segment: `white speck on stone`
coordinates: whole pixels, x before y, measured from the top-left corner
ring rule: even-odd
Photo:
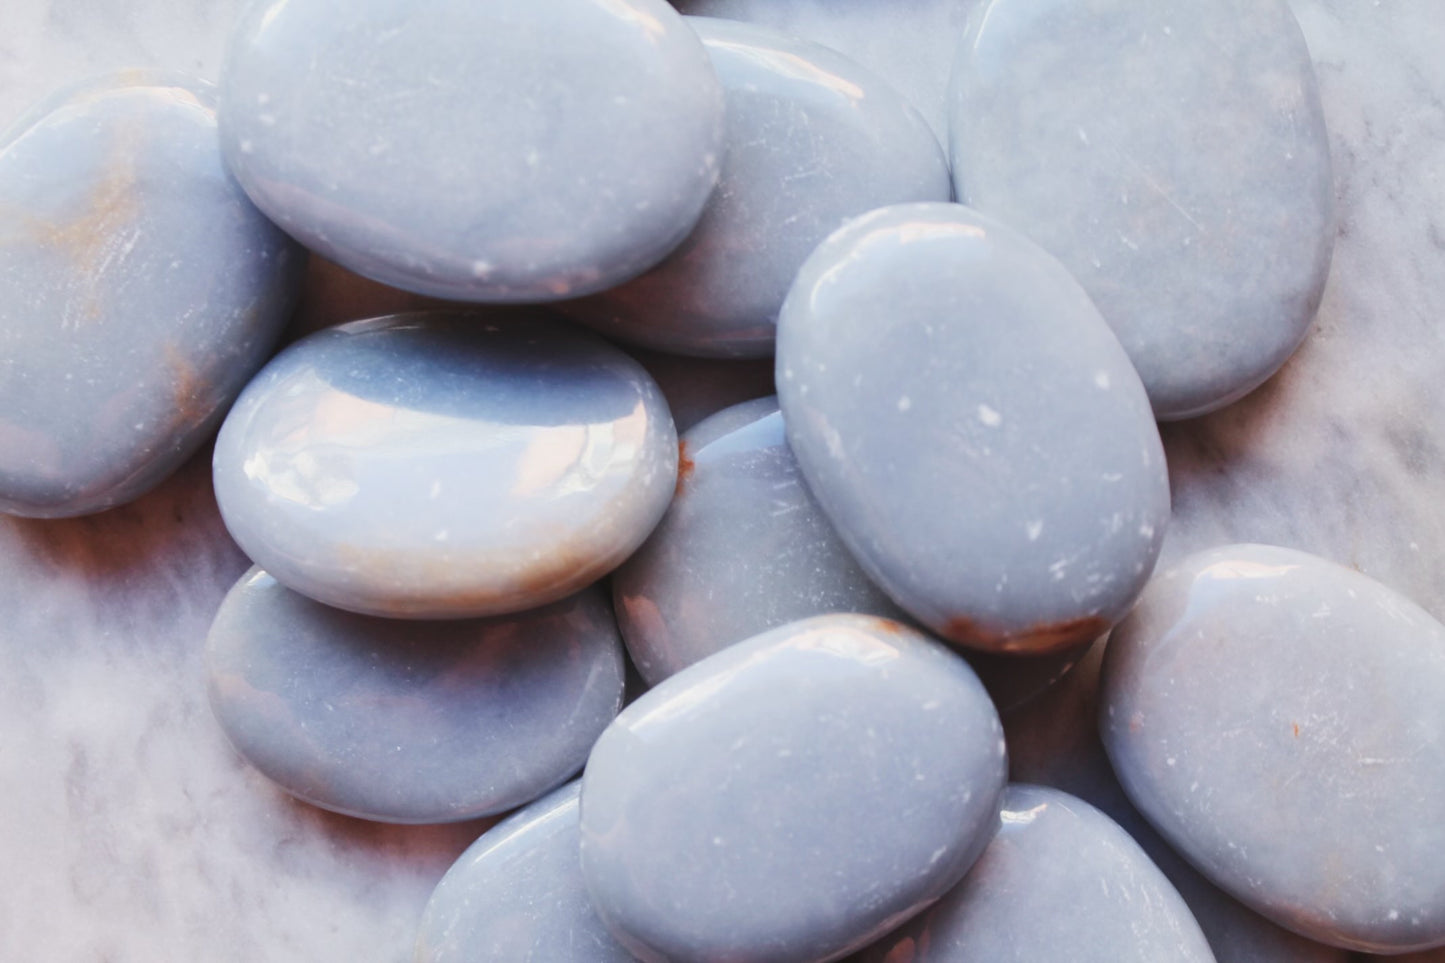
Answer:
[[[1399,911],[1395,909],[1391,909],[1387,914],[1387,920],[1394,921],[1399,919],[1400,915]]]
[[[475,278],[482,279],[486,278],[493,271],[494,267],[490,262],[483,260],[477,260],[472,263],[471,270],[472,274]]]
[[[724,845],[724,839],[719,836],[714,836],[712,840],[713,845],[720,847]]]
[[[1035,541],[1041,536],[1045,523],[1041,520],[1036,520],[1026,523],[1025,528],[1027,536],[1030,541]]]
[[[1085,146],[1089,146],[1089,140],[1085,130],[1080,126],[1077,131],[1080,142]]]
[[[239,146],[241,153],[246,154],[251,154],[254,150],[254,146],[252,141],[248,139],[244,139],[240,141]]]
[[[897,409],[901,412],[906,412],[910,410],[912,406],[911,399],[907,396],[901,396],[897,403]]]
[[[980,404],[978,407],[978,417],[981,422],[987,426],[992,427],[998,427],[1001,423],[1002,417],[1000,413],[986,404]]]
[[[1176,766],[1177,762],[1177,757],[1168,757],[1166,760],[1166,764],[1171,767]]]
[[[440,496],[442,489],[442,485],[440,480],[434,480],[430,487],[428,497],[433,500],[434,500]]]
[[[1139,529],[1139,534],[1146,538],[1152,538],[1155,533],[1154,527],[1148,523],[1143,523]]]
[[[445,529],[437,531],[433,539],[438,542],[444,542],[448,540],[449,536],[449,531]]]
[[[1094,383],[1100,390],[1109,390],[1111,386],[1110,378],[1107,372],[1100,370],[1095,373],[1094,378]]]

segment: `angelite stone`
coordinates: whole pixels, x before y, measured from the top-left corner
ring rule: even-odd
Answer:
[[[1000,830],[960,884],[930,909],[861,955],[860,963],[1034,963],[1063,959],[1078,963],[1216,963],[1210,948],[1184,901],[1129,834],[1092,805],[1058,790],[1028,785],[1010,785],[1002,800]]]
[[[593,911],[582,880],[579,856],[579,783],[573,782],[551,793],[489,830],[461,856],[436,887],[423,915],[413,963],[634,963],[635,958],[612,937]]]
[[[994,652],[1043,653],[1087,644],[1125,614],[1152,571],[1170,512],[1163,447],[1144,390],[1118,342],[1079,286],[1059,263],[1017,232],[958,204],[918,204],[883,209],[859,218],[824,242],[803,267],[780,316],[776,380],[788,437],[809,486],[864,571],[910,614],[951,642]]]
[[[1331,945],[1376,952],[1406,952],[1445,944],[1445,736],[1445,627],[1407,599],[1353,570],[1296,551],[1260,545],[1236,545],[1197,553],[1154,581],[1110,640],[1103,669],[1100,722],[1103,741],[1124,789],[1152,824],[1203,873],[1235,897],[1287,927]]]
[[[244,551],[282,583],[324,603],[363,613],[390,617],[459,618],[519,611],[569,596],[609,572],[643,542],[667,507],[676,483],[677,444],[665,402],[654,382],[636,362],[589,332],[536,316],[473,316],[458,312],[400,315],[343,325],[305,338],[279,355],[247,388],[222,427],[213,459],[216,495],[226,526]]]
[[[1130,834],[1183,898],[1208,941],[1217,963],[1347,963],[1346,951],[1307,939],[1267,920],[1206,880],[1165,842],[1131,804],[1114,775],[1098,733],[1098,677],[1105,645],[1097,642],[1060,683],[1030,703],[1003,713],[1012,780],[1058,788],[1095,805]]]
[[[663,0],[277,0],[256,0],[241,17],[230,47],[222,83],[221,134],[227,161],[256,204],[302,243],[354,271],[399,288],[448,299],[495,302],[549,301],[588,294],[620,283],[655,265],[691,232],[717,179],[723,132],[723,94],[701,41]]]
[[[808,490],[788,447],[776,397],[743,403],[712,416],[682,437],[678,492],[648,542],[615,572],[612,582],[617,615],[629,652],[643,677],[652,685],[733,643],[803,618],[837,611],[902,617],[891,600],[862,573]]]
[[[856,62],[830,49],[751,24],[711,18],[687,18],[706,46],[726,94],[726,134],[720,181],[695,230],[665,262],[639,279],[564,309],[613,337],[661,350],[705,356],[758,357],[772,354],[777,316],[798,269],[820,241],[851,218],[878,207],[912,201],[948,201],[953,194],[946,159],[928,123],[894,90]]]
[[[620,709],[623,689],[623,649],[604,592],[593,587],[566,600],[522,614],[475,620],[422,622],[380,619],[329,608],[287,589],[264,571],[253,567],[227,595],[208,634],[206,654],[210,699],[217,721],[240,754],[289,793],[318,806],[357,817],[397,823],[453,822],[496,813],[530,802],[563,782],[581,767],[595,739]]]
[[[1000,724],[983,688],[965,662],[945,647],[895,622],[862,615],[825,615],[791,624],[730,647],[672,676],[623,711],[600,737],[588,761],[582,787],[581,848],[583,875],[595,909],[614,935],[644,962],[729,959],[776,963],[827,963],[879,938],[936,899],[961,879],[996,830],[1006,762]]]
[[[305,254],[255,209],[221,163],[212,88],[201,81],[177,75],[132,71],[66,89],[42,103],[0,136],[0,399],[0,512],[55,518],[92,513],[133,500],[163,481],[204,442],[225,410],[274,348],[300,290]]]
[[[1243,397],[1277,370],[1303,340],[1321,299],[1334,247],[1334,197],[1328,136],[1309,51],[1285,0],[1089,0],[991,0],[976,7],[959,49],[951,93],[950,142],[957,197],[1017,228],[1057,256],[1079,280],[1126,348],[1160,419],[1187,419]]]

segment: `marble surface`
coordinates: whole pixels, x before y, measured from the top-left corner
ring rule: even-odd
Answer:
[[[475,823],[440,829],[375,827],[293,803],[244,766],[208,718],[201,655],[205,630],[226,589],[248,566],[221,527],[210,492],[206,453],[138,504],[87,521],[0,521],[0,884],[0,959],[142,962],[201,958],[209,963],[340,963],[407,960],[425,899],[446,869],[483,828]],[[1445,23],[1437,0],[1294,0],[1319,73],[1336,168],[1341,233],[1318,325],[1285,369],[1247,400],[1203,420],[1165,427],[1176,512],[1164,556],[1241,539],[1288,545],[1356,566],[1445,618],[1445,396],[1439,389],[1445,370],[1445,137]],[[49,89],[82,76],[133,66],[168,67],[214,78],[235,0],[9,0],[0,10],[0,124],[7,124]],[[707,0],[683,4],[689,13],[745,15],[834,44],[891,80],[941,127],[953,42],[972,0],[894,0],[881,15],[876,0]]]

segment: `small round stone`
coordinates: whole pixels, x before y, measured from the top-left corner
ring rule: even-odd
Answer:
[[[288,589],[255,567],[227,594],[206,640],[210,703],[223,730],[242,756],[289,793],[318,806],[357,817],[397,823],[453,822],[501,812],[537,799],[580,769],[595,739],[620,709],[623,686],[623,650],[604,594],[595,587],[547,607],[512,616],[480,620],[420,622],[381,619],[330,609]]]
[[[136,499],[169,476],[204,442],[225,410],[274,348],[299,293],[305,254],[253,206],[221,163],[212,88],[201,80],[133,70],[67,89],[44,101],[0,137],[0,367],[0,511],[39,518],[94,513]]]
[[[643,960],[738,959],[799,963],[836,960],[880,937],[939,897],[961,878],[995,832],[1006,767],[1000,722],[981,684],[959,655],[893,621],[858,615],[825,615],[791,624],[730,647],[666,680],[623,711],[597,741],[583,777],[581,827],[582,872],[596,911],[619,940]]]
[[[826,240],[804,265],[784,307],[779,328],[777,383],[789,441],[811,490],[862,567],[904,610],[951,642],[991,651],[1041,654],[1086,644],[1124,615],[1151,574],[1169,515],[1169,491],[1162,445],[1145,393],[1123,349],[1076,282],[1059,263],[1017,232],[958,204],[920,204],[881,209],[858,219]]]
[[[849,219],[881,206],[914,201],[948,201],[953,194],[946,159],[928,123],[888,84],[851,59],[828,48],[755,25],[720,19],[693,17],[687,21],[702,39],[726,93],[726,130],[721,179],[695,230],[666,261],[640,278],[564,309],[612,337],[666,351],[704,356],[755,357],[772,355],[778,314],[796,272],[818,243]]]
[[[963,880],[934,906],[862,954],[858,963],[1034,963],[1061,959],[1082,963],[1215,963],[1215,957],[1184,901],[1128,833],[1089,803],[1054,789],[1010,784],[1002,801],[1000,830]]]
[[[366,614],[416,618],[458,618],[520,611],[562,598],[603,577],[643,542],[667,507],[676,483],[677,439],[660,390],[636,362],[591,333],[540,316],[476,317],[457,312],[403,315],[348,324],[310,336],[281,353],[247,388],[222,427],[214,455],[215,492],[226,526],[244,551],[281,582],[322,602]]]
[[[770,397],[734,406],[709,418],[682,437],[678,492],[652,536],[612,577],[617,616],[631,657],[646,680],[653,685],[731,644],[803,618],[836,611],[901,617],[894,603],[862,573],[809,492],[788,446],[776,398]]]
[[[227,161],[258,206],[302,243],[355,272],[403,289],[449,299],[497,302],[548,301],[588,294],[622,282],[655,265],[689,234],[716,182],[723,135],[723,95],[702,43],[664,0],[257,0],[241,17],[230,47],[222,83],[221,130]]]
[[[1256,545],[1235,545],[1197,553],[1154,581],[1109,641],[1103,673],[1100,724],[1105,746],[1127,794],[1163,836],[1219,886],[1280,924],[1328,944],[1374,952],[1399,953],[1445,945],[1445,745],[1445,627],[1398,593],[1352,570],[1294,550]]]
[[[958,198],[1020,230],[1058,257],[1078,279],[1125,346],[1161,420],[1197,416],[1240,398],[1275,372],[1304,338],[1322,297],[1334,244],[1334,195],[1329,140],[1310,52],[1285,0],[1097,0],[1069,5],[1050,0],[991,0],[978,5],[959,48],[951,95],[951,154]]]
[[[634,956],[615,942],[592,909],[581,876],[579,853],[579,782],[558,789],[489,830],[461,856],[437,886],[424,912],[413,963],[634,963]]]

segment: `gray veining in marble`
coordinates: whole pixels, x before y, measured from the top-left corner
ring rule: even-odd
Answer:
[[[1003,713],[1012,780],[1051,786],[1075,795],[1100,809],[1129,833],[1182,896],[1208,940],[1217,963],[1346,963],[1346,951],[1315,942],[1278,926],[1221,891],[1202,876],[1161,838],[1129,801],[1115,776],[1101,742],[1097,723],[1099,671],[1105,649],[1101,639],[1063,680],[1032,702]]]
[[[711,417],[683,436],[677,494],[649,540],[614,573],[612,583],[618,619],[629,651],[641,674],[653,685],[731,644],[803,618],[834,612],[853,612],[899,618],[901,614],[891,600],[864,575],[809,492],[788,446],[776,397],[739,404]]]
[[[452,822],[498,813],[534,800],[574,774],[622,704],[623,662],[621,642],[604,592],[594,587],[543,609],[480,620],[418,622],[374,618],[326,607],[288,589],[255,567],[234,586],[220,608],[206,641],[209,696],[215,717],[239,753],[285,790],[308,802],[347,815],[399,823]]]
[[[221,163],[211,85],[179,74],[134,70],[86,82],[55,93],[0,135],[0,384],[0,512],[49,518],[89,514],[133,500],[160,483],[202,445],[226,409],[273,349],[299,292],[305,254],[254,208]]]
[[[859,963],[1032,963],[1067,960],[1076,963],[1215,963],[1215,957],[1184,901],[1130,835],[1099,810],[1080,799],[1054,789],[1015,784],[1008,787],[1001,802],[1001,829],[962,881],[931,908],[860,955]]]
[[[1295,550],[1256,545],[1231,545],[1191,555],[1154,580],[1111,639],[1103,666],[1100,723],[1105,748],[1129,797],[1163,835],[1218,885],[1277,922],[1326,943],[1362,950],[1402,952],[1445,944],[1445,753],[1445,627],[1405,597],[1357,572]]]
[[[632,963],[636,959],[615,941],[592,909],[582,880],[579,851],[579,782],[573,782],[540,799],[487,832],[465,852],[438,885],[427,906],[412,963]]]
[[[784,306],[779,326],[777,383],[790,443],[813,493],[862,567],[903,609],[948,640],[982,650],[1040,654],[1089,642],[1125,614],[1151,573],[1169,516],[1168,482],[1160,440],[1145,393],[1123,350],[1079,286],[1061,265],[1022,235],[959,204],[919,204],[880,209],[856,220],[829,238],[806,262]]]
[[[975,9],[953,74],[950,150],[957,195],[967,203],[1016,227],[1061,259],[1084,287],[1127,349],[1160,419],[1191,418],[1235,401],[1272,375],[1297,347],[1315,316],[1329,271],[1336,224],[1329,141],[1309,51],[1285,0],[1091,0],[991,0]]]
[[[778,313],[798,270],[816,245],[851,218],[886,205],[916,201],[948,201],[952,195],[948,166],[937,139],[922,117],[887,83],[837,51],[752,24],[713,18],[687,19],[704,42],[726,94],[726,136],[719,184],[692,234],[666,261],[638,279],[563,309],[611,336],[656,349],[699,356],[756,357],[772,354]]]
[[[770,963],[827,963],[873,941],[939,897],[962,877],[995,832],[1007,761],[998,718],[979,681],[960,657],[920,633],[888,620],[856,615],[822,615],[741,642],[669,678],[623,711],[597,741],[583,777],[581,825],[583,874],[596,911],[621,942],[646,963],[700,959],[733,959]]]
[[[538,316],[437,312],[400,315],[342,325],[305,338],[274,359],[244,392],[221,429],[214,455],[216,493],[228,529],[247,554],[283,583],[319,601],[366,614],[419,618],[455,618],[519,611],[562,598],[603,577],[643,542],[665,510],[675,488],[677,453],[675,432],[658,387],[637,363],[590,332]]]
[[[258,206],[305,245],[359,273],[401,288],[444,298],[492,302],[551,301],[600,291],[650,269],[691,232],[717,180],[723,128],[722,89],[699,40],[664,0],[432,0],[255,0],[236,26],[222,83],[221,130],[227,161]]]

